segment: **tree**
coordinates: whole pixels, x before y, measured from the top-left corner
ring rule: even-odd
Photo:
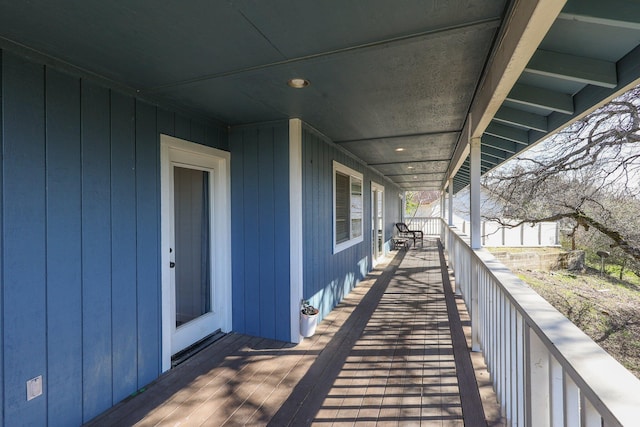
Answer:
[[[420,206],[424,206],[429,204],[439,199],[441,193],[437,191],[406,191],[406,215],[413,217],[417,213]]]
[[[515,163],[491,172],[483,178],[483,184],[496,196],[506,201],[508,210],[516,222],[493,218],[505,226],[548,221],[563,221],[570,229],[573,236],[580,230],[594,230],[604,236],[610,247],[636,263],[640,263],[640,86],[624,94],[520,156]]]

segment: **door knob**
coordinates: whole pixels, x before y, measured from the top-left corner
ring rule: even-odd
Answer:
[[[170,268],[174,268],[175,266],[175,262],[170,262]]]

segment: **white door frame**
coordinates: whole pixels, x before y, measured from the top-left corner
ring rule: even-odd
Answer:
[[[372,245],[372,265],[376,265],[379,259],[381,259],[385,254],[384,246],[385,238],[385,203],[384,186],[371,181],[371,211],[372,228],[376,233],[374,233]],[[375,194],[378,192],[382,194],[382,204],[381,208],[382,212],[382,226],[381,230],[382,238],[382,244],[383,242],[381,253],[380,252],[376,258],[377,245],[377,225],[374,223],[377,218],[377,200],[374,200]]]
[[[162,310],[162,372],[167,371],[171,366],[172,347],[176,329],[175,316],[175,291],[173,287],[173,272],[169,264],[175,260],[169,250],[172,246],[174,214],[173,207],[173,165],[180,165],[197,169],[207,170],[212,174],[211,221],[211,250],[213,297],[212,311],[197,327],[204,331],[213,323],[224,332],[230,331],[232,323],[231,255],[230,172],[230,153],[162,134],[160,138],[161,146],[160,156],[161,164],[161,233]]]

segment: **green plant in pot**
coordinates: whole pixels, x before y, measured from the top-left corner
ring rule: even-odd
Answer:
[[[319,310],[311,305],[310,305],[309,301],[304,301],[303,300],[302,305],[301,313],[305,315],[310,316],[318,314]]]
[[[319,311],[318,309],[310,305],[309,301],[302,300],[302,304],[300,320],[300,335],[303,337],[310,337],[314,335],[316,328],[318,319],[318,315]]]

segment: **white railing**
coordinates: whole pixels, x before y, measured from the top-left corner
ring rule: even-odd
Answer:
[[[450,265],[455,274],[456,292],[462,295],[471,316],[473,349],[482,351],[504,416],[509,426],[640,426],[640,381],[547,302],[519,279],[485,250],[471,250],[466,236],[458,234],[456,228],[447,226],[443,220],[441,225]]]
[[[436,236],[440,236],[442,228],[441,225],[441,218],[437,217],[415,217],[411,218],[407,218],[406,222],[410,230],[421,230],[425,236],[427,235]]]
[[[546,246],[555,246],[559,245],[559,223],[555,222],[545,222],[536,224],[532,226],[529,224],[523,224],[513,227],[507,227],[491,221],[481,221],[481,245],[491,247],[516,247],[523,246],[527,247]],[[440,235],[440,217],[412,217],[405,220],[411,229],[421,229],[425,235]],[[454,225],[463,233],[468,233],[470,228],[469,222],[454,217]]]

